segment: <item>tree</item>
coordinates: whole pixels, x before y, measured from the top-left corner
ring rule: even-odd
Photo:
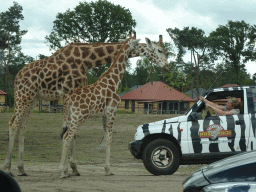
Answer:
[[[223,59],[227,70],[233,75],[231,76],[233,83],[239,83],[239,76],[243,76],[244,74],[245,63],[251,60],[252,61],[256,59],[255,41],[256,39],[256,25],[252,25],[252,26],[247,23],[243,21],[229,21],[225,26],[221,25],[214,31],[210,33],[210,37],[211,41],[212,49],[211,57],[217,59]]]
[[[0,71],[2,72],[4,67],[5,69],[5,86],[4,90],[8,93],[9,93],[8,77],[9,73],[9,65],[11,62],[14,56],[15,50],[21,49],[18,46],[21,42],[22,35],[25,35],[27,32],[27,30],[20,30],[20,26],[19,24],[20,20],[23,20],[24,18],[22,14],[22,7],[16,2],[14,2],[14,5],[9,8],[8,11],[2,12],[0,14],[0,62],[1,60],[0,67],[2,68]]]
[[[183,60],[183,56],[187,53],[187,49],[191,51],[191,78],[192,78],[192,71],[195,68],[196,84],[197,93],[199,94],[199,83],[200,85],[199,79],[200,67],[202,63],[201,64],[202,59],[207,60],[206,53],[207,52],[209,48],[209,44],[208,37],[206,37],[204,32],[202,29],[198,29],[194,27],[190,29],[189,27],[185,27],[181,30],[177,28],[174,29],[168,28],[167,31],[178,49],[177,62],[184,63]],[[193,87],[193,83],[192,79],[191,80],[191,90]],[[192,61],[193,60],[195,67],[193,66]]]
[[[46,39],[50,46],[50,49],[58,49],[62,47],[62,43],[63,41],[65,45],[71,42],[111,42],[118,41],[118,39],[122,38],[127,35],[130,30],[131,32],[136,25],[135,21],[132,17],[131,12],[127,9],[119,5],[115,5],[105,0],[97,0],[99,1],[89,3],[85,2],[80,2],[72,12],[69,8],[65,13],[58,13],[54,22],[53,30],[49,36],[46,36]]]
[[[48,44],[49,42],[50,49],[59,49],[64,46],[71,42],[79,42],[83,43],[90,42],[117,42],[119,39],[126,38],[129,32],[134,30],[133,29],[136,25],[136,21],[132,17],[131,12],[127,9],[118,5],[113,4],[105,0],[99,0],[95,2],[81,2],[72,10],[68,9],[65,13],[58,13],[54,22],[53,30],[50,35],[45,37]],[[92,70],[93,71],[91,75],[95,74],[96,76],[91,77],[99,77],[103,71],[105,71],[110,64],[107,65],[98,67]]]

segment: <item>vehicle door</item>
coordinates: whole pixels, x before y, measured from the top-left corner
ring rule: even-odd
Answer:
[[[206,104],[199,102],[197,113],[198,111],[198,116],[196,120],[195,119],[190,122],[191,126],[190,125],[191,141],[190,150],[194,153],[226,153],[240,151],[246,151],[247,146],[246,144],[245,123],[245,119],[244,114],[223,116],[211,116],[209,115],[204,118],[202,115],[204,106]],[[237,91],[233,93],[229,91],[224,91],[224,90],[220,93],[212,93],[216,95],[215,99],[224,98],[226,93],[228,96],[234,94],[234,95],[239,94],[239,97],[243,97],[243,90]],[[211,95],[206,96],[210,101]],[[247,138],[248,141],[248,135]]]
[[[248,88],[247,91],[247,99],[248,113],[250,124],[250,138],[248,143],[248,148],[250,148],[250,150],[255,150],[256,148],[256,88]]]

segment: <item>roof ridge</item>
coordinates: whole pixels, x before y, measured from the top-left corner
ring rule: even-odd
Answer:
[[[153,97],[154,100],[155,98],[155,96],[159,88],[160,84],[159,82],[157,89],[156,87],[156,89],[155,93]],[[155,83],[156,83],[156,82],[155,81]]]

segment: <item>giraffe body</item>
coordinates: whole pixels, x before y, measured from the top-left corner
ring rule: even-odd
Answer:
[[[67,151],[72,141],[73,141],[76,130],[85,120],[91,116],[99,116],[103,117],[103,126],[105,134],[106,145],[106,161],[105,170],[107,175],[111,175],[113,174],[110,169],[110,148],[112,137],[112,126],[115,120],[116,112],[121,100],[117,92],[118,88],[121,83],[122,78],[125,71],[125,67],[130,51],[137,48],[139,40],[129,39],[128,38],[119,51],[114,61],[109,69],[104,73],[101,76],[95,83],[89,86],[82,88],[77,88],[70,96],[68,101],[69,111],[69,117],[70,123],[66,132],[63,136],[63,148],[60,166],[60,177],[64,178],[69,176],[68,172],[67,159]],[[76,162],[72,162],[73,170],[73,175],[80,175],[76,167]]]
[[[7,156],[5,162],[4,169],[6,172],[11,174],[11,159],[15,138],[18,132],[19,144],[18,167],[19,171],[19,175],[27,175],[24,170],[23,160],[24,144],[24,138],[26,129],[26,125],[31,112],[39,99],[46,100],[57,100],[63,98],[64,102],[64,114],[63,127],[67,127],[67,98],[76,88],[86,86],[87,84],[86,72],[90,69],[104,64],[113,62],[116,55],[123,44],[121,43],[97,43],[93,44],[79,43],[72,43],[61,49],[48,58],[33,62],[27,65],[21,70],[19,72],[15,78],[14,88],[15,104],[15,108],[13,116],[9,123],[9,144]],[[158,45],[151,43],[149,39],[146,39],[148,44],[139,44],[137,51],[129,53],[129,58],[139,56],[145,56],[162,67],[167,67],[168,63],[162,48]],[[75,161],[75,142],[72,142],[71,152],[71,159]]]

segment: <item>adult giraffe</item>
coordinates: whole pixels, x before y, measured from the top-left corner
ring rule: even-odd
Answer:
[[[23,158],[24,146],[24,140],[26,125],[31,112],[37,102],[38,99],[49,100],[57,100],[64,97],[64,114],[63,127],[67,127],[67,116],[66,97],[73,92],[75,88],[85,86],[87,83],[86,72],[92,68],[108,63],[112,62],[123,43],[96,43],[92,44],[82,43],[72,43],[60,49],[50,57],[33,62],[27,65],[21,70],[19,72],[15,78],[14,88],[15,104],[15,108],[13,116],[9,123],[9,145],[7,155],[5,162],[4,169],[7,173],[11,174],[11,158],[16,135],[18,132],[19,141],[18,164],[19,176],[25,176],[27,175],[24,170]],[[167,67],[169,66],[163,49],[161,45],[162,41],[157,44],[153,43],[146,37],[146,44],[139,44],[138,52],[131,52],[129,57],[144,56],[148,57],[152,61],[162,67]],[[74,158],[74,153],[72,153],[70,158]],[[72,148],[73,150],[74,145],[73,143]]]

